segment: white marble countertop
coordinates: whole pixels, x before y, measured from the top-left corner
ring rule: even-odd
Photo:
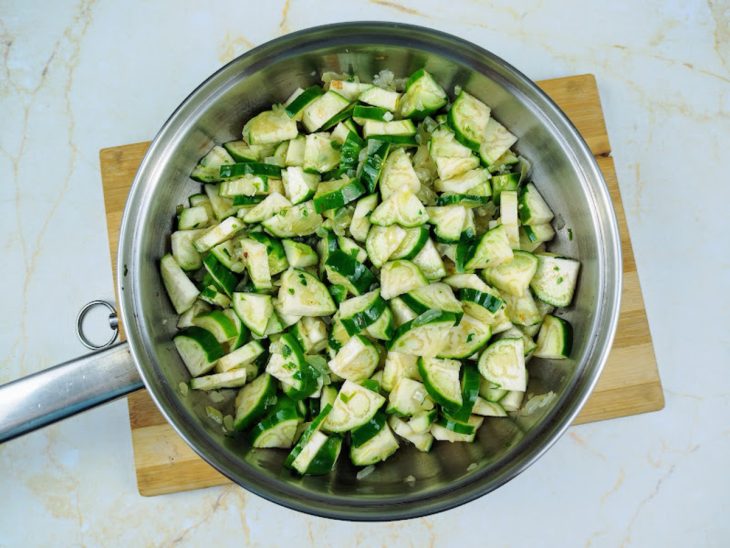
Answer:
[[[366,545],[623,546],[727,546],[730,481],[726,463],[730,452],[730,375],[726,372],[730,355],[730,225],[727,156],[730,145],[730,4],[726,0],[653,2],[618,1],[598,4],[578,1],[375,0],[368,1],[174,2],[8,2],[0,10],[0,240],[6,275],[0,319],[0,383],[30,373],[83,353],[72,329],[80,305],[94,298],[114,299],[98,163],[99,148],[149,139],[187,92],[225,62],[249,48],[288,31],[329,22],[360,19],[405,21],[449,31],[494,51],[535,79],[590,72],[598,79],[667,401],[662,412],[572,428],[542,459],[515,480],[486,497],[438,516],[388,524],[351,524],[309,517],[276,506],[233,486],[151,498],[139,497],[135,484],[126,402],[118,401],[0,447],[0,546],[59,545],[255,544],[266,545],[333,544],[344,539]]]

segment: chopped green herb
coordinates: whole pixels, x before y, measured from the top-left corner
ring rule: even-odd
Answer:
[[[292,352],[288,345],[283,345],[282,350],[282,354],[284,357],[288,357]]]
[[[295,294],[295,290],[292,288],[288,288],[288,290],[289,294],[293,295]]]
[[[568,237],[571,242],[573,239],[573,232],[572,228],[568,228]]]

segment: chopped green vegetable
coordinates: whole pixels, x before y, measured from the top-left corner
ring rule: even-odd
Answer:
[[[204,406],[205,415],[230,433],[244,433],[256,448],[287,448],[286,468],[303,475],[331,473],[343,452],[356,466],[369,467],[387,459],[406,442],[427,453],[435,441],[472,442],[484,420],[495,421],[520,409],[527,386],[527,359],[567,359],[572,351],[573,329],[555,308],[570,306],[578,284],[580,262],[545,251],[555,234],[553,210],[528,176],[529,163],[511,149],[517,138],[494,118],[481,89],[458,90],[452,103],[435,76],[422,69],[410,76],[403,93],[351,78],[280,93],[290,99],[246,120],[241,139],[214,146],[196,165],[190,177],[205,184],[205,193],[192,195],[185,206],[178,206],[170,253],[161,259],[161,275],[172,306],[180,316],[174,345],[192,379],[179,388],[207,391],[212,402],[222,401],[226,390],[238,389],[234,419],[211,406]]]

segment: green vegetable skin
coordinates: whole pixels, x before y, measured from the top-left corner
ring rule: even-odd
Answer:
[[[368,141],[368,154],[362,168],[362,173],[361,178],[367,187],[368,192],[374,192],[380,176],[384,162],[390,148],[390,143],[376,139],[372,139]]]
[[[245,162],[243,163],[239,163],[221,166],[220,171],[220,177],[227,178],[248,175],[254,175],[279,177],[281,173],[281,168],[275,165],[255,162]]]
[[[246,123],[242,139],[211,148],[191,173],[191,179],[204,183],[205,193],[194,194],[180,217],[175,252],[160,262],[166,289],[181,319],[174,345],[198,387],[216,386],[214,375],[224,371],[245,380],[235,400],[234,432],[263,447],[289,447],[284,466],[296,474],[329,474],[343,457],[360,467],[385,461],[401,446],[428,452],[432,442],[471,442],[483,420],[497,420],[523,403],[527,359],[569,359],[574,331],[560,312],[573,301],[581,263],[549,254],[553,215],[561,204],[548,204],[539,190],[554,181],[530,181],[526,163],[506,147],[515,137],[495,120],[477,88],[450,98],[434,76],[422,69],[409,76],[405,90],[383,91],[352,79],[295,91],[284,107],[276,105]],[[243,360],[244,347],[257,351]],[[268,197],[266,204],[247,214]]]

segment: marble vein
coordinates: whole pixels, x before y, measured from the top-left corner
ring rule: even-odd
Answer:
[[[170,545],[173,546],[183,544],[187,537],[203,525],[207,523],[208,521],[222,505],[222,501],[230,493],[230,488],[222,489],[216,498],[212,506],[207,509],[193,524],[181,530],[177,536],[171,541]]]
[[[72,23],[55,43],[50,55],[41,70],[37,85],[31,89],[24,89],[13,80],[8,62],[10,49],[13,43],[13,39],[5,38],[4,70],[12,87],[28,96],[23,112],[23,120],[18,151],[14,156],[6,153],[11,159],[15,186],[16,220],[17,233],[24,261],[25,276],[22,289],[23,307],[20,312],[20,334],[11,351],[11,357],[20,347],[20,353],[17,358],[21,372],[28,372],[25,363],[28,337],[27,332],[27,305],[30,285],[37,266],[44,238],[69,186],[75,169],[79,151],[74,138],[75,122],[70,97],[81,48],[81,41],[92,20],[92,10],[95,0],[82,0],[78,7]],[[54,198],[33,243],[29,247],[26,241],[21,213],[23,184],[19,175],[21,163],[25,156],[30,114],[35,105],[40,91],[47,82],[49,73],[64,46],[69,46],[68,60],[64,60],[60,68],[66,72],[63,92],[67,125],[67,142],[70,152],[69,162],[63,181]],[[3,34],[7,35],[6,29],[3,25]]]
[[[652,59],[657,60],[669,65],[678,66],[705,76],[719,80],[726,83],[730,83],[730,77],[696,66],[694,64],[684,60],[671,58],[649,51],[641,49],[629,47],[621,44],[612,44],[610,48],[628,52],[632,55],[640,55]]]
[[[730,1],[726,0],[708,0],[707,4],[715,24],[713,36],[714,40],[714,48],[721,61],[730,74]]]
[[[279,34],[285,34],[290,31],[288,17],[289,19],[289,13],[291,0],[285,0],[281,12],[280,20],[278,26]]]
[[[597,541],[601,537],[606,535],[606,529],[600,529],[602,530],[594,531],[586,541],[583,548],[590,548],[594,545],[594,541]]]
[[[633,530],[644,509],[651,501],[657,497],[663,486],[670,478],[674,473],[676,469],[676,465],[672,465],[667,470],[657,481],[652,491],[645,498],[640,501],[633,514],[627,526],[625,535],[621,542],[621,548],[628,546],[631,543]]]
[[[609,498],[616,493],[617,493],[623,484],[625,479],[625,472],[623,468],[621,468],[615,482],[612,487],[601,496],[600,501],[603,506]]]
[[[243,35],[239,34],[234,35],[227,32],[218,47],[218,58],[221,63],[227,63],[243,53],[247,50],[252,48],[256,45]]]
[[[607,459],[606,455],[592,447],[586,440],[574,430],[568,434],[570,439],[581,448],[598,458],[602,460],[606,461]]]
[[[386,7],[404,14],[412,15],[424,18],[430,18],[426,14],[415,9],[390,0],[370,0],[371,3],[381,6]]]
[[[635,187],[633,199],[633,203],[631,208],[632,212],[637,219],[640,220],[643,212],[642,200],[644,191],[644,182],[641,176],[641,165],[638,161],[634,166],[634,179]]]
[[[84,523],[83,511],[78,497],[79,485],[79,479],[73,470],[69,470],[58,458],[56,451],[59,442],[58,433],[52,429],[45,437],[43,451],[56,473],[43,472],[35,475],[28,479],[26,485],[39,496],[44,505],[54,516],[74,520],[81,530]]]

